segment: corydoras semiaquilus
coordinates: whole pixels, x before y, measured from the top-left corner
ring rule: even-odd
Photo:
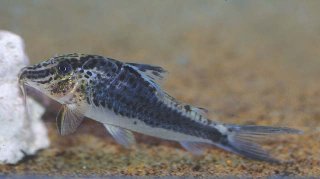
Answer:
[[[127,63],[97,55],[72,54],[54,57],[35,65],[23,68],[19,75],[20,84],[28,85],[38,90],[62,104],[56,120],[59,133],[63,135],[73,133],[81,123],[85,116],[102,123],[119,144],[128,147],[136,142],[132,131],[160,138],[179,142],[185,149],[195,154],[202,154],[204,144],[210,144],[249,158],[271,162],[278,162],[256,143],[275,134],[298,134],[302,132],[291,128],[248,125],[237,125],[225,124],[210,120],[206,117],[204,109],[181,103],[163,91],[157,82],[162,79],[165,72],[164,68],[145,64]]]

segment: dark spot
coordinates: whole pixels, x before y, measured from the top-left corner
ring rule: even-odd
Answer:
[[[110,90],[114,90],[115,88],[115,86],[113,85],[109,87]]]
[[[83,68],[86,69],[92,69],[96,66],[97,62],[97,59],[91,59],[89,60],[85,63],[85,64]],[[89,55],[88,58],[90,58]]]
[[[137,83],[135,82],[131,84],[132,86],[130,87],[135,88],[137,87]]]
[[[107,106],[109,109],[112,109],[112,104],[110,103],[108,103]]]
[[[185,111],[190,111],[191,109],[190,105],[186,105],[183,107],[187,110]]]
[[[199,171],[201,168],[201,166],[200,165],[197,165],[192,168],[194,172],[195,171]]]
[[[95,99],[93,99],[93,103],[96,104],[94,105],[98,107],[99,105],[98,101]]]
[[[85,85],[83,84],[79,87],[83,90],[85,89]],[[83,80],[82,83],[84,83]]]
[[[137,112],[140,113],[144,112],[143,111],[143,109],[141,105],[138,109],[137,107]]]
[[[122,81],[125,79],[125,74],[123,73],[119,76],[119,80]]]
[[[113,107],[115,108],[113,109],[116,115],[117,114],[118,114],[119,111],[118,111],[117,107]]]
[[[105,66],[107,62],[104,60],[103,59],[100,63],[101,66]]]
[[[153,93],[157,90],[152,86],[149,86],[148,89],[151,93]]]
[[[49,72],[51,75],[55,74],[55,70],[53,68],[49,70],[51,71]]]
[[[123,63],[118,61],[115,61],[115,63],[119,70],[121,68]]]
[[[78,61],[77,58],[72,58],[71,57],[70,62],[75,63]]]
[[[155,116],[155,112],[151,110],[149,112],[149,116],[154,117]]]
[[[133,76],[132,78],[131,76],[128,81],[130,84],[133,84],[134,80]]]
[[[96,99],[96,93],[97,93],[94,89],[92,97],[95,99]]]
[[[48,82],[52,81],[53,78],[51,76],[48,80]]]
[[[136,125],[137,123],[135,120],[133,124]]]
[[[149,125],[153,126],[157,126],[158,124],[154,121],[150,120],[146,122],[150,124]]]
[[[100,103],[104,108],[105,106],[105,101],[101,101]]]
[[[88,104],[91,104],[90,101],[89,97],[86,98]]]
[[[160,76],[161,75],[157,72],[156,71],[152,71],[152,74],[156,76]]]
[[[155,119],[160,119],[161,115],[160,113],[156,113],[154,116]]]
[[[124,115],[130,118],[131,118],[131,116],[129,112],[125,112],[125,114]]]
[[[86,73],[90,76],[92,76],[92,72],[88,71]]]
[[[120,101],[121,97],[121,95],[117,94],[115,97],[116,100],[119,101]]]

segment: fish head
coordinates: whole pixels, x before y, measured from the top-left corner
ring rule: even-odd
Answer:
[[[65,55],[54,57],[40,63],[33,65],[25,67],[20,71],[19,76],[19,80],[20,86],[26,85],[36,89],[40,91],[53,99],[58,101],[62,103],[67,103],[74,94],[80,90],[76,90],[82,85],[80,85],[79,78],[81,75],[81,69],[82,64],[79,55],[75,54],[71,54],[69,55]]]

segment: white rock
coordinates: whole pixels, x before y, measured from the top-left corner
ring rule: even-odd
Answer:
[[[49,141],[46,128],[44,124],[40,119],[44,112],[44,108],[34,100],[30,98],[27,99],[30,117],[28,118],[18,84],[18,79],[17,77],[20,69],[28,64],[28,59],[24,51],[24,47],[23,40],[18,36],[12,33],[4,31],[0,31],[0,164],[15,164],[26,155],[34,155],[39,150],[49,146]]]

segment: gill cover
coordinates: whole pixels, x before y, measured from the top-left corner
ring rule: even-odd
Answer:
[[[79,86],[78,80],[79,80],[76,76],[74,70],[72,73],[72,67],[68,62],[62,61],[56,67],[59,75],[66,78],[65,80],[69,80],[74,82],[71,86],[71,83],[68,89],[67,87],[67,92],[58,100],[64,103],[60,109],[57,116],[56,121],[58,131],[60,135],[67,135],[75,132],[82,122],[84,118],[84,113],[85,107],[84,103],[78,100],[76,96],[77,96],[76,91]]]

